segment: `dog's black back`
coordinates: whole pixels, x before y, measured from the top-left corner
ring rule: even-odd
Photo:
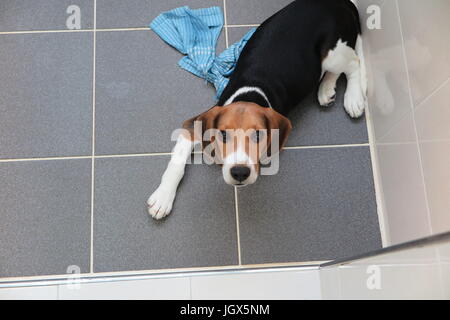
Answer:
[[[243,50],[228,84],[219,100],[218,105],[223,106],[228,99],[239,89],[243,87],[257,87],[263,90],[275,110],[285,115],[314,89],[320,80],[322,70],[320,65],[330,50],[334,48],[339,38],[354,49],[358,34],[361,32],[358,11],[350,0],[296,0],[286,7],[265,21],[256,31]],[[262,97],[256,93],[239,95],[234,101],[243,101],[254,102],[264,106],[268,106]]]

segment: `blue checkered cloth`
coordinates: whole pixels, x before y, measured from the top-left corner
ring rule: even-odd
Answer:
[[[180,67],[207,81],[212,83],[215,87],[217,92],[216,98],[219,99],[229,80],[241,52],[247,42],[255,32],[256,28],[251,29],[241,40],[231,46],[218,56],[216,56],[216,45],[224,23],[223,13],[220,7],[214,7],[199,9],[190,9],[187,5],[162,13],[151,22],[150,28],[166,42],[185,55],[178,63]]]

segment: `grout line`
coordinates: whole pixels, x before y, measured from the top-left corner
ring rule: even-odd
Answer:
[[[236,224],[237,240],[238,258],[238,262],[239,266],[242,266],[241,252],[240,235],[240,229],[239,214],[238,195],[237,187],[234,187],[234,194],[235,206]]]
[[[151,30],[150,27],[141,27],[119,28],[110,28],[96,29],[96,26],[95,29],[77,29],[69,30],[65,29],[55,30],[34,30],[12,31],[0,31],[0,35],[4,35],[25,34],[35,34],[58,33],[77,33],[84,32],[89,33],[102,32],[106,32],[129,31],[147,31]]]
[[[95,157],[96,159],[113,158],[135,157],[157,156],[171,156],[172,154],[172,152],[163,152],[159,153],[149,153],[135,154],[131,154],[113,155],[96,155]]]
[[[430,236],[433,232],[431,217],[431,214],[428,196],[425,180],[421,148],[419,142],[419,137],[416,123],[415,114],[414,102],[412,94],[411,83],[407,58],[403,30],[402,21],[399,7],[398,0],[395,1],[395,2],[400,32],[401,44],[403,55],[404,64],[406,71],[406,77],[407,81],[409,98],[412,117],[415,136],[417,144],[418,155],[419,157],[420,172],[423,184],[423,189],[425,198],[425,202],[427,210],[427,218]]]
[[[129,28],[109,28],[97,29],[94,31],[99,32],[109,32],[126,31],[148,31],[152,29],[149,27],[131,27]]]
[[[15,31],[4,31],[0,32],[0,35],[5,35],[24,34],[36,34],[55,33],[73,33],[88,32],[92,32],[95,30],[91,29],[76,29],[70,30],[62,29],[60,30],[35,30]]]
[[[90,159],[94,158],[95,159],[116,158],[139,157],[165,156],[171,156],[173,152],[163,152],[157,153],[142,153],[132,154],[100,155],[78,156],[70,156],[52,157],[30,158],[22,158],[0,159],[0,163],[16,162],[37,161],[65,160]],[[303,146],[298,146],[284,147],[283,150],[313,149],[343,148],[352,147],[365,147],[369,146],[369,143],[364,143],[362,144],[354,144],[332,145]],[[192,154],[201,154],[201,151],[196,151]]]
[[[226,24],[227,27],[229,28],[233,28],[248,27],[258,27],[261,25],[259,24],[244,24],[234,25],[230,25]]]
[[[90,272],[93,273],[94,267],[94,252],[93,254],[94,246],[94,215],[95,181],[95,127],[96,123],[95,119],[96,113],[96,10],[97,0],[94,0],[94,21],[93,44],[93,71],[92,104],[92,146],[91,169],[91,222],[90,247]]]
[[[154,153],[146,153],[128,154],[94,155],[94,154],[87,156],[70,156],[52,157],[30,158],[22,158],[0,159],[0,163],[16,162],[37,161],[65,160],[90,159],[94,158],[95,159],[116,158],[139,157],[166,156],[171,156],[173,152],[156,152]],[[313,149],[343,148],[352,147],[365,147],[369,146],[369,143],[364,143],[362,144],[354,144],[332,145],[303,146],[298,146],[284,147],[283,150]],[[201,154],[201,151],[196,151],[192,154]]]
[[[368,143],[363,143],[361,144],[351,144],[333,145],[313,146],[300,146],[284,147],[283,150],[292,150],[311,149],[325,149],[330,148],[330,149],[334,148],[338,148],[357,147],[367,147],[371,145]]]
[[[0,159],[0,163],[16,162],[35,161],[44,161],[63,160],[69,160],[86,159],[90,159],[93,157],[89,156],[62,156],[60,157],[32,158],[20,158],[4,159]]]
[[[55,30],[29,30],[7,31],[0,31],[0,35],[31,34],[36,34],[59,33],[78,33],[103,32],[138,31],[148,31],[152,29],[149,27],[129,27],[125,28],[115,28],[89,29],[77,29],[69,30],[65,29]],[[230,28],[253,27],[257,27],[261,24],[235,25],[228,25],[225,17],[224,29]],[[226,13],[224,9],[224,17]],[[223,0],[224,2],[227,0]]]
[[[223,0],[224,14],[223,12],[224,18],[224,26],[225,36],[226,48],[229,48],[229,43],[228,30],[227,15],[226,0]]]

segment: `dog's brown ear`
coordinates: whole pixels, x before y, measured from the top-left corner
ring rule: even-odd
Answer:
[[[277,112],[271,108],[267,108],[266,113],[266,117],[268,124],[268,134],[269,132],[268,139],[269,137],[267,155],[269,157],[277,153],[283,148],[287,141],[290,133],[292,129],[292,125],[290,120],[284,116]],[[272,144],[272,134],[274,129],[278,129],[278,149],[273,151]]]
[[[209,129],[213,128],[216,119],[221,109],[219,106],[215,106],[207,111],[199,115],[187,120],[183,122],[183,129],[187,130],[190,134],[190,137],[186,137],[194,141],[203,141],[202,137],[204,132]],[[201,122],[201,132],[194,132],[194,125],[196,121]],[[201,134],[202,135],[199,137],[195,135]]]

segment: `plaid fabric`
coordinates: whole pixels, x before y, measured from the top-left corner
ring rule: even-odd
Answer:
[[[223,15],[220,7],[214,7],[199,9],[190,9],[187,5],[162,13],[151,22],[150,28],[166,42],[185,55],[178,63],[180,67],[210,82],[215,86],[217,93],[216,98],[218,99],[227,85],[235,66],[241,52],[247,42],[255,32],[256,28],[251,29],[241,40],[231,46],[218,56],[216,56],[216,45],[224,23]]]

